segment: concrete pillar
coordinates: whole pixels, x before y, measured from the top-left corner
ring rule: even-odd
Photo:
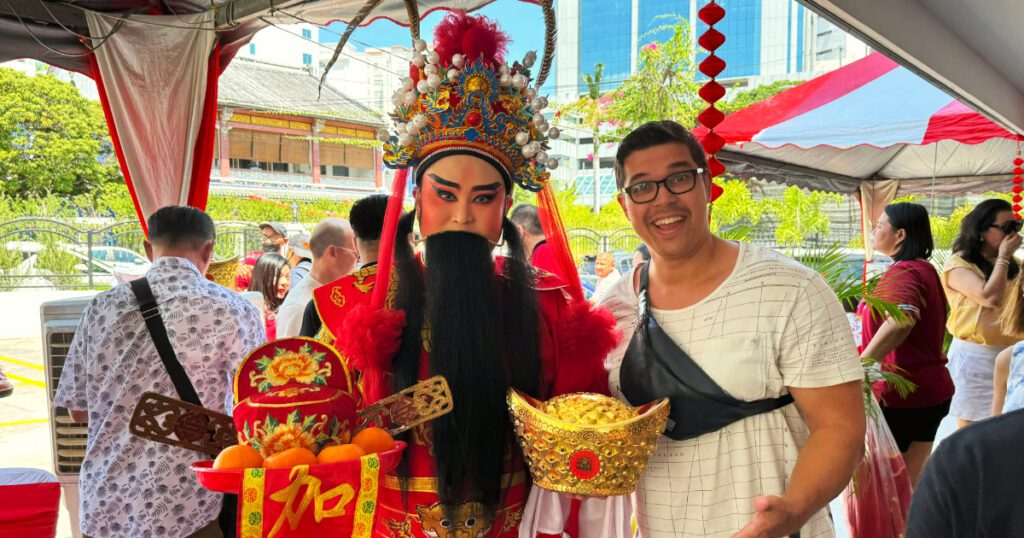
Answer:
[[[221,110],[219,118],[219,162],[220,174],[222,178],[226,178],[230,177],[230,148],[229,135],[230,127],[228,123],[233,114],[233,109],[226,108]]]
[[[313,123],[312,128],[312,137],[310,149],[312,174],[311,175],[313,184],[321,184],[320,145],[319,136],[324,126],[324,121],[320,119],[316,119]]]

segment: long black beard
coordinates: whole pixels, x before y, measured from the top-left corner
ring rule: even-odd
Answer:
[[[512,256],[506,259],[503,278],[496,278],[490,243],[482,236],[460,232],[439,233],[426,238],[425,270],[414,257],[407,241],[396,241],[396,265],[399,275],[398,306],[406,311],[407,321],[400,349],[393,362],[396,391],[418,382],[423,323],[429,323],[430,374],[446,376],[455,402],[452,413],[431,422],[440,500],[447,510],[466,501],[484,504],[488,517],[493,516],[508,485],[501,482],[508,454],[519,456],[507,410],[505,393],[511,385],[537,397],[541,383],[539,318],[532,270],[528,264],[516,228],[506,220],[503,228]],[[399,225],[399,237],[406,237],[414,216],[409,215]],[[409,476],[405,464],[398,471],[402,478]]]

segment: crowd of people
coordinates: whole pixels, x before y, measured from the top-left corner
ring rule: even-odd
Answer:
[[[347,220],[326,219],[306,237],[276,223],[262,223],[263,250],[247,257],[234,284],[252,300],[204,278],[217,238],[212,219],[199,209],[166,206],[149,216],[146,250],[154,265],[145,278],[151,298],[129,283],[97,295],[87,308],[66,359],[54,402],[88,425],[86,455],[81,468],[81,532],[88,537],[217,536],[234,534],[231,501],[201,488],[188,468],[197,454],[128,435],[127,422],[142,393],[189,394],[204,407],[232,412],[232,374],[249,351],[269,339],[301,335],[334,345],[358,377],[360,400],[367,405],[436,374],[445,377],[455,403],[450,412],[406,433],[402,463],[378,491],[373,536],[604,537],[818,538],[835,536],[828,505],[848,484],[864,457],[866,424],[861,357],[875,358],[916,385],[909,397],[878,385],[882,411],[916,484],[907,537],[1018,536],[1024,529],[1011,515],[1017,487],[1016,442],[1021,436],[1024,358],[1024,300],[1018,278],[1019,224],[1007,203],[989,199],[971,211],[941,272],[928,262],[934,251],[926,210],[909,202],[889,205],[875,226],[875,248],[896,260],[872,293],[898,309],[887,316],[862,306],[864,337],[859,351],[843,307],[820,274],[773,250],[716,236],[709,225],[716,195],[707,157],[695,136],[673,120],[641,124],[621,141],[614,161],[619,205],[643,243],[630,270],[619,276],[614,256],[596,259],[602,279],[594,301],[583,300],[563,237],[545,237],[545,182],[552,162],[537,156],[550,130],[531,110],[546,103],[519,91],[529,84],[530,57],[512,71],[495,52],[459,49],[500,31],[487,19],[454,13],[438,26],[444,41],[417,58],[428,77],[404,88],[406,105],[444,84],[445,100],[421,109],[426,119],[399,109],[403,132],[385,142],[384,162],[401,171],[397,186],[414,185],[412,211],[398,211],[402,196],[375,195],[358,200]],[[609,395],[633,407],[668,398],[669,420],[632,496],[577,496],[532,486],[523,453],[515,438],[506,398],[511,387],[542,401],[578,391]],[[951,413],[963,427],[929,459],[939,422]],[[542,193],[540,203],[512,207],[516,187]],[[156,318],[180,367],[172,368],[151,321]],[[499,123],[478,113],[481,101],[503,118]],[[955,338],[944,353],[945,330]]]

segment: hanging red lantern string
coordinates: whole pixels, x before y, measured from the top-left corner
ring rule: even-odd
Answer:
[[[725,94],[725,88],[716,81],[716,77],[722,73],[726,66],[726,62],[714,54],[723,44],[727,38],[713,26],[725,17],[725,9],[713,0],[699,10],[698,17],[709,27],[698,39],[698,44],[710,53],[698,66],[699,71],[710,79],[699,90],[700,97],[708,103],[708,107],[698,115],[698,122],[707,128],[708,132],[701,142],[708,157],[709,172],[712,178],[717,177],[725,172],[725,168],[715,155],[721,150],[725,143],[723,138],[714,132],[714,128],[723,121],[725,115],[714,106]],[[712,184],[711,202],[723,193],[720,186]]]
[[[1024,186],[1021,185],[1024,183],[1024,168],[1022,168],[1024,161],[1021,156],[1021,144],[1018,140],[1017,149],[1017,156],[1013,161],[1014,167],[1012,171],[1013,175],[1013,186],[1012,191],[1014,194],[1013,199],[1013,208],[1014,214],[1017,220],[1022,220],[1021,212],[1022,208],[1021,203],[1024,198],[1022,198],[1022,192],[1024,192]]]

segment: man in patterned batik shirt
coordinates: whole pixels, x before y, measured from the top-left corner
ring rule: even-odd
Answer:
[[[674,414],[681,411],[680,421],[664,434],[633,496],[636,521],[642,536],[653,538],[777,538],[798,534],[802,538],[833,537],[833,529],[826,505],[845,487],[862,455],[865,423],[860,380],[863,375],[843,309],[826,282],[815,272],[771,250],[715,237],[708,226],[714,194],[708,161],[697,139],[676,122],[664,121],[642,125],[621,142],[615,161],[619,200],[635,231],[649,248],[651,259],[623,276],[600,301],[614,313],[626,336],[606,362],[612,394],[629,402],[670,395]],[[647,382],[646,360],[655,354],[673,362],[674,373],[687,363],[697,366],[678,382],[694,385],[701,369],[721,390],[710,400],[771,403],[741,418],[722,412],[723,420],[708,420],[717,405],[687,395],[665,375],[657,384]],[[665,334],[671,340],[656,350],[628,345],[638,319],[638,291],[646,285],[650,316],[640,319],[649,336]],[[750,403],[729,403],[729,409],[750,409]],[[651,333],[651,318],[661,329]],[[673,343],[689,357],[669,348]]]
[[[76,421],[88,421],[88,441],[80,477],[80,510],[81,532],[88,537],[221,537],[217,522],[223,496],[202,489],[189,468],[191,463],[204,457],[196,452],[144,440],[128,433],[128,423],[139,397],[148,390],[177,398],[177,393],[142,318],[137,300],[127,283],[96,296],[86,309],[67,357],[54,403],[69,410]],[[215,236],[213,221],[202,211],[187,207],[164,207],[148,219],[149,239],[144,246],[153,264],[147,275],[169,338],[176,355],[205,407],[230,413],[230,381],[239,362],[265,339],[262,319],[254,307],[237,294],[204,278],[214,248]]]

